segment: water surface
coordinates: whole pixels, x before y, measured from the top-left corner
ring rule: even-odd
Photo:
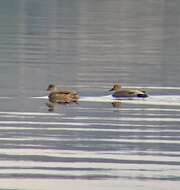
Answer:
[[[0,131],[0,189],[26,189],[30,190],[41,189],[69,189],[126,190],[179,189],[180,149],[180,129],[179,124],[180,120],[179,75],[180,68],[179,61],[180,41],[179,24],[180,16],[178,0],[169,1],[127,0],[42,0],[9,0],[0,2]],[[49,83],[54,83],[64,89],[72,89],[78,91],[86,101],[81,101],[77,104],[63,105],[58,105],[50,113],[46,105],[47,99],[42,97],[47,95],[45,91]],[[109,95],[108,90],[117,82],[128,88],[132,87],[146,90],[150,96],[147,100],[127,100],[114,103],[104,98]]]

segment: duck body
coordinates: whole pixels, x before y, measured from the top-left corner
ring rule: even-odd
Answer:
[[[56,86],[51,84],[50,84],[47,89],[48,92],[49,90],[49,94],[48,97],[50,102],[53,103],[66,103],[77,102],[79,98],[79,96],[77,92],[73,91],[69,91],[65,90],[65,91],[58,90]]]
[[[148,97],[148,96],[145,91],[143,91],[135,89],[122,89],[120,85],[116,84],[117,85],[114,85],[112,89],[108,90],[111,91],[116,91],[111,95],[115,98],[122,98],[126,97],[131,98],[135,97],[144,98]]]

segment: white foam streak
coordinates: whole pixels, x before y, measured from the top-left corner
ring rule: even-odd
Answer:
[[[143,108],[133,108],[135,107],[128,108],[124,108],[122,106],[120,110],[123,111],[129,111],[127,112],[132,111],[132,112],[137,111],[150,111],[157,112],[155,111],[168,112],[180,112],[180,109],[174,108],[148,108],[146,107],[142,109]],[[94,112],[112,112],[112,110],[116,110],[116,108],[102,108],[101,110],[97,110],[97,108],[83,107],[77,107],[79,108],[74,107],[74,108],[71,109],[86,110]]]
[[[180,118],[171,118],[167,117],[169,118],[165,117],[164,118],[158,117],[160,118],[156,117],[150,117],[146,118],[142,117],[117,117],[119,118],[113,117],[104,118],[94,117],[90,117],[90,116],[88,117],[78,116],[70,119],[79,120],[93,120],[108,121],[169,121],[176,122],[178,121],[179,123],[180,119]]]
[[[11,115],[20,115],[25,116],[23,115],[32,116],[52,116],[53,115],[54,116],[59,115],[57,116],[62,115],[64,114],[54,113],[48,113],[34,112],[2,112],[1,110],[0,114]]]
[[[142,98],[131,98],[123,97],[118,99],[114,98],[110,95],[106,96],[96,97],[81,97],[79,101],[90,102],[119,102],[131,104],[135,104],[152,105],[163,105],[176,106],[180,106],[180,96],[170,95],[163,95],[153,96],[153,95],[149,97],[144,99]]]
[[[60,131],[58,132],[65,131],[78,131],[82,132],[86,131],[91,132],[114,132],[118,133],[122,132],[137,133],[158,133],[159,135],[160,129],[155,129],[157,128],[151,129],[142,130],[140,129],[113,129],[89,128],[88,127],[84,128],[78,128],[80,127],[75,128],[67,127],[69,128],[47,127],[48,128],[42,127],[21,127],[17,126],[19,127],[0,127],[1,132],[9,130],[13,131],[29,131],[34,130],[51,131]],[[180,131],[178,130],[177,130],[163,129],[163,133],[164,132],[176,133]],[[164,135],[163,137],[165,137]]]
[[[77,139],[61,138],[60,141],[63,142],[68,142],[70,141],[71,143],[76,142],[81,142],[83,146],[83,142],[87,142],[91,143],[92,142],[114,143],[126,143],[135,144],[133,143],[140,144],[175,144],[180,144],[180,141],[178,140],[170,140],[152,139],[105,139],[107,138],[102,139],[98,139],[94,138],[94,139],[85,138],[81,139]],[[41,141],[55,141],[53,142],[59,141],[59,138],[53,137],[55,138],[51,137],[51,139],[49,136],[48,140],[47,139],[46,137],[28,137],[24,138],[21,137],[17,138],[0,138],[0,141],[5,142],[5,141],[18,142],[22,142],[23,145],[23,142],[39,141],[43,140]]]
[[[13,99],[13,97],[9,97],[5,96],[4,97],[2,96],[1,95],[0,99]]]
[[[135,89],[133,88],[142,89],[152,89],[167,90],[180,90],[180,87],[174,87],[176,86],[172,87],[174,86],[168,86],[164,87],[160,86],[127,86],[124,88],[131,88]]]
[[[29,98],[36,99],[48,99],[48,96],[42,96],[38,97],[31,97]]]
[[[172,86],[123,86],[123,88],[127,88],[128,90],[128,88],[135,89],[155,89],[159,90],[157,89],[162,90],[180,90],[180,87]],[[106,89],[106,91],[111,88],[113,84],[111,86],[107,86],[107,84],[105,83],[99,88]],[[76,85],[77,88],[90,88],[89,84],[88,86],[86,85],[85,85]],[[93,85],[93,86],[90,87],[92,88],[97,88],[97,85]]]
[[[91,124],[86,123],[82,123],[78,122],[74,123],[76,122],[44,122],[28,121],[0,121],[0,124],[12,124],[10,125],[15,124],[22,124],[37,125],[65,125],[80,126],[88,126]]]
[[[104,96],[94,96],[80,97],[79,101],[82,102],[112,102],[117,101],[129,104],[135,104],[152,105],[161,105],[176,106],[180,106],[180,96],[176,95],[151,95],[147,98],[144,99],[136,97],[130,99],[126,97],[121,97],[123,98],[117,99],[113,98],[111,95],[108,95]],[[42,97],[31,97],[34,99],[46,99],[49,97],[45,96],[40,96]],[[166,89],[171,88],[169,87],[162,87]],[[174,89],[174,87],[170,87],[173,89]],[[178,89],[180,89],[179,86]],[[154,88],[156,88],[155,86]]]
[[[154,161],[154,155],[141,154],[137,155],[133,155],[133,158],[131,154],[124,154],[121,152],[120,152],[116,154],[110,154],[104,153],[98,154],[94,152],[82,151],[77,151],[79,150],[73,151],[66,151],[58,150],[30,149],[5,149],[7,150],[2,149],[1,151],[0,149],[0,154],[14,155],[25,156],[23,155],[30,156],[34,155],[39,156],[58,157],[77,158],[91,158],[95,159],[102,158],[102,157],[106,159],[119,159],[119,154],[121,155],[120,159],[123,160],[133,160],[150,161]],[[166,162],[167,160],[170,161],[177,161],[177,157],[180,156],[179,152],[174,154],[172,153],[171,155],[173,154],[173,156],[156,155],[156,161],[162,161]],[[1,163],[0,165],[1,167]]]

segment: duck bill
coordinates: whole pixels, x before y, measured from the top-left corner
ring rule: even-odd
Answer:
[[[49,92],[52,90],[49,88],[49,87],[45,90]]]
[[[113,88],[108,91],[114,91],[114,88]]]

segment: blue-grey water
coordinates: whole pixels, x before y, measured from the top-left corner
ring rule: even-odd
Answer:
[[[48,190],[52,189],[81,190],[156,190],[179,190],[180,180],[180,77],[180,0],[174,0],[37,0],[0,0],[0,7],[0,189],[7,190]],[[51,82],[63,89],[70,89],[78,91],[82,99],[77,104],[63,105],[56,105],[54,109],[50,111],[46,105],[47,99],[43,97],[47,95],[46,88]],[[139,88],[146,90],[150,97],[145,100],[127,100],[115,103],[106,99],[113,84],[119,82],[125,87]]]

